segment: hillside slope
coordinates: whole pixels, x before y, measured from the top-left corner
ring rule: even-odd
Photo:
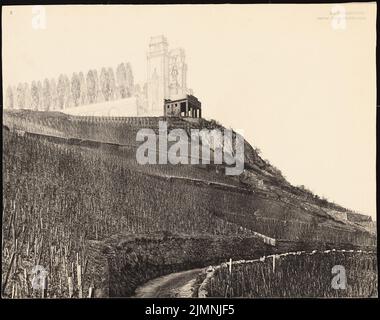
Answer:
[[[94,280],[93,257],[89,248],[89,242],[103,242],[117,235],[143,235],[137,248],[132,240],[133,253],[126,251],[129,263],[139,266],[138,277],[142,281],[167,273],[203,266],[200,260],[195,266],[189,261],[179,263],[175,255],[167,257],[155,256],[150,257],[157,265],[151,274],[140,266],[147,261],[146,252],[141,252],[142,244],[150,247],[150,252],[161,252],[156,248],[160,242],[150,242],[155,234],[175,234],[177,241],[189,237],[196,243],[202,239],[217,239],[213,252],[204,252],[213,263],[227,258],[226,249],[241,259],[246,250],[238,246],[240,239],[255,242],[255,254],[263,250],[273,250],[273,237],[284,249],[318,245],[331,247],[374,246],[377,239],[357,223],[344,219],[345,210],[332,204],[319,204],[318,199],[290,185],[275,168],[261,159],[255,150],[246,141],[245,172],[240,176],[227,176],[223,173],[226,165],[139,165],[136,161],[136,131],[142,127],[150,127],[156,131],[160,118],[99,119],[75,117],[58,113],[23,111],[6,111],[3,122],[3,277],[3,296],[34,296],[24,284],[28,277],[23,274],[36,265],[47,266],[50,271],[49,282],[51,296],[64,297],[82,294],[70,292],[70,281],[79,281],[76,264],[82,274],[87,290]],[[179,119],[169,119],[169,128],[213,128],[221,126],[212,121],[189,122]],[[109,259],[109,263],[117,263],[123,277],[125,261]],[[113,243],[110,250],[118,250],[119,244]],[[124,279],[130,279],[131,274],[127,272]],[[358,221],[361,216],[351,215]],[[132,287],[124,289],[130,293]]]
[[[190,135],[190,129],[214,129],[225,130],[222,126],[215,122],[202,119],[190,121],[177,118],[163,118],[153,117],[149,118],[105,117],[88,117],[72,116],[57,112],[35,112],[27,110],[5,111],[3,125],[28,132],[40,133],[59,137],[85,139],[119,144],[129,148],[129,152],[122,152],[124,161],[131,167],[139,171],[153,171],[162,174],[217,181],[246,188],[266,197],[273,198],[312,214],[353,226],[373,232],[370,217],[358,214],[320,198],[305,189],[295,187],[288,183],[279,170],[261,158],[255,148],[245,141],[245,171],[238,177],[224,175],[224,165],[194,165],[190,166],[182,165],[149,165],[143,168],[135,162],[135,149],[138,145],[136,138],[137,131],[141,128],[151,128],[158,133],[158,124],[160,120],[167,120],[169,129],[178,128],[186,129]],[[209,143],[203,139],[202,143]],[[115,153],[120,155],[120,150]],[[219,143],[218,147],[224,147]],[[301,217],[299,221],[305,221]]]

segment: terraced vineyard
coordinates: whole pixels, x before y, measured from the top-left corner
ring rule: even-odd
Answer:
[[[378,281],[377,256],[375,251],[371,253],[350,251],[329,251],[308,253],[302,252],[273,256],[253,261],[240,262],[232,265],[231,274],[227,263],[218,268],[207,283],[206,287],[209,297],[247,297],[251,298],[258,297],[378,297]],[[334,276],[338,276],[340,280],[340,288],[333,286]],[[334,271],[334,266],[344,267],[345,273]]]
[[[300,200],[287,198],[286,192],[279,196],[270,190],[260,190],[235,178],[227,177],[217,166],[167,165],[137,165],[135,158],[135,136],[140,120],[136,119],[136,123],[80,123],[68,120],[68,116],[57,113],[18,113],[7,114],[3,129],[3,282],[2,293],[4,297],[34,297],[42,293],[32,291],[29,284],[35,274],[30,274],[35,265],[43,265],[49,272],[48,290],[42,294],[51,297],[82,297],[91,294],[93,286],[92,267],[89,263],[88,241],[102,241],[118,234],[137,234],[172,233],[176,235],[207,236],[251,236],[258,232],[275,238],[298,242],[317,241],[353,245],[374,245],[377,239],[360,227],[332,219],[324,210],[306,210]],[[270,177],[269,181],[283,181],[282,177],[259,161],[261,177]],[[258,157],[251,148],[249,155],[251,162]],[[157,119],[147,119],[148,125],[157,126]]]
[[[56,293],[58,297],[66,287],[68,277],[73,277],[72,263],[77,263],[84,267],[86,263],[86,255],[84,250],[87,240],[100,240],[118,233],[148,233],[158,231],[192,234],[241,234],[248,231],[242,227],[228,222],[210,213],[211,208],[216,209],[220,204],[219,200],[223,191],[215,189],[197,188],[183,182],[140,173],[129,169],[119,158],[98,150],[80,149],[74,146],[57,145],[31,137],[23,137],[5,130],[3,146],[6,151],[3,155],[4,191],[3,229],[4,236],[3,251],[3,267],[11,269],[8,281],[14,280],[13,286],[21,290],[26,286],[24,272],[28,267],[39,264],[51,267],[52,273],[51,286],[62,286]],[[12,285],[5,285],[5,294],[12,294]],[[235,198],[231,195],[231,201],[243,201],[237,192]],[[16,275],[22,276],[20,280]]]

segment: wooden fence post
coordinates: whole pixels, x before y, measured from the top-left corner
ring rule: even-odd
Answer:
[[[48,279],[47,275],[43,277],[42,280],[41,297],[41,298],[45,298],[47,297],[48,285]]]
[[[69,298],[72,298],[73,296],[73,284],[72,277],[68,277],[68,284],[69,294]]]
[[[81,265],[79,263],[77,266],[77,282],[79,293],[79,298],[82,298],[83,296],[82,279],[81,269]]]
[[[91,285],[89,288],[89,291],[88,298],[93,298],[94,289]]]

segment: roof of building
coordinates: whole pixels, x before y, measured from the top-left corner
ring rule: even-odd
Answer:
[[[187,100],[199,103],[201,102],[193,95],[186,95],[185,97],[173,100],[169,99],[165,99],[165,103],[181,102],[182,101]]]

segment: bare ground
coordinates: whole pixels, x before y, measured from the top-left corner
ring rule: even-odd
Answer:
[[[187,298],[192,297],[194,285],[196,283],[196,279],[199,273],[202,272],[203,268],[199,268],[176,273],[174,273],[157,278],[151,280],[136,289],[135,296],[133,297],[143,298],[164,297],[168,298],[170,297]]]

